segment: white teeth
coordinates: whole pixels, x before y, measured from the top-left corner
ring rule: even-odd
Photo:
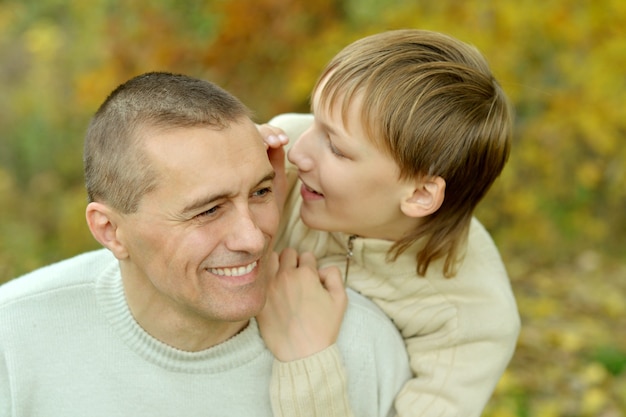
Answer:
[[[209,271],[214,274],[222,276],[241,276],[246,274],[252,271],[256,267],[257,263],[256,261],[246,266],[244,266],[233,268],[210,268]]]

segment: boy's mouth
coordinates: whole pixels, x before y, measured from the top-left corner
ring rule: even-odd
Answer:
[[[304,188],[308,191],[315,194],[320,196],[324,196],[323,194],[315,190],[303,183]]]

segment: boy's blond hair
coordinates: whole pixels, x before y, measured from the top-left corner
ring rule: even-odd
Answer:
[[[340,99],[345,122],[348,108],[357,96],[362,98],[361,119],[370,140],[383,151],[391,155],[399,166],[401,179],[415,179],[441,176],[446,182],[446,194],[442,206],[434,213],[426,217],[417,229],[410,231],[391,248],[390,256],[394,259],[419,239],[425,239],[425,244],[417,253],[417,274],[424,276],[431,262],[440,258],[444,258],[443,273],[447,278],[455,275],[457,262],[461,259],[474,209],[503,169],[510,151],[512,131],[512,111],[504,93],[483,57],[477,49],[449,36],[436,32],[420,30],[396,30],[365,37],[349,45],[333,58],[322,73],[313,91],[320,89],[320,105],[326,107]]]

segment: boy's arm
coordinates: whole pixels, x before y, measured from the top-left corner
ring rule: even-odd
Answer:
[[[274,361],[270,390],[273,414],[276,417],[326,417],[343,417],[347,416],[370,417],[395,417],[394,400],[401,387],[410,377],[410,370],[404,343],[393,323],[370,301],[352,291],[349,295],[350,302],[337,343],[313,355],[291,362]]]
[[[420,416],[460,416],[479,417],[513,356],[521,326],[518,310],[509,284],[507,275],[495,247],[484,230],[475,222],[470,233],[470,245],[466,259],[471,265],[457,276],[448,280],[437,279],[430,282],[438,287],[439,294],[444,294],[448,303],[429,303],[425,300],[412,301],[413,310],[406,303],[402,309],[387,307],[387,313],[400,323],[410,357],[411,367],[415,377],[404,386],[396,401],[396,407],[401,417]]]
[[[280,261],[275,273],[270,273],[266,305],[257,320],[262,337],[275,358],[270,386],[270,396],[274,417],[334,416],[387,417],[393,414],[393,400],[410,373],[404,344],[397,330],[385,315],[368,300],[353,294],[351,298],[352,311],[345,314],[348,300],[339,269],[332,267],[318,271],[315,257],[310,253],[299,254],[290,248],[283,251],[278,259],[274,257],[272,262]],[[342,361],[341,352],[346,356],[347,366]],[[340,328],[344,332],[340,337]]]
[[[349,417],[353,416],[348,397],[345,371],[337,345],[333,344],[326,349],[316,354],[300,360],[289,362],[282,362],[275,360],[273,367],[270,388],[271,401],[274,417],[303,417],[308,416]]]
[[[500,340],[489,340],[469,342],[459,345],[427,351],[419,347],[420,337],[406,339],[412,370],[417,376],[406,383],[398,395],[395,405],[399,417],[458,416],[479,417],[492,394],[495,387],[510,360],[518,332],[505,332]]]
[[[348,301],[339,270],[333,268],[318,271],[315,257],[310,253],[298,254],[295,250],[288,248],[272,261],[280,260],[277,270],[269,275],[267,300],[264,309],[257,317],[260,332],[267,346],[275,357],[270,388],[272,408],[275,416],[351,416],[344,370],[336,343]]]

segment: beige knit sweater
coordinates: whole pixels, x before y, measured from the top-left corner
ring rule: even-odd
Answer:
[[[399,416],[456,416],[471,417],[480,415],[513,354],[520,329],[520,319],[508,277],[499,253],[489,234],[477,220],[472,219],[465,258],[454,278],[447,279],[442,276],[442,262],[431,263],[426,277],[417,277],[415,257],[420,241],[393,262],[387,262],[386,255],[393,242],[375,239],[359,238],[354,240],[347,285],[373,300],[394,322],[404,337],[414,377],[404,387],[396,399],[396,408]],[[315,252],[320,267],[334,265],[345,270],[348,236],[344,234],[315,231],[306,227],[299,218],[299,208],[301,201],[295,167],[288,165],[289,193],[277,249],[289,246],[299,250]],[[294,143],[313,120],[311,115],[286,114],[275,118],[269,123],[283,129]]]

